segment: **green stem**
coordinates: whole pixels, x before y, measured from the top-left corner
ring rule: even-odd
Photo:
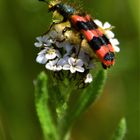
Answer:
[[[71,81],[73,82],[67,82],[69,83],[65,84],[65,87],[61,88],[64,90],[62,91],[61,92],[61,93],[64,99],[64,101],[61,105],[57,110],[59,112],[58,121],[58,129],[60,137],[60,140],[69,140],[70,135],[70,131],[69,131],[64,135],[66,136],[62,138],[61,135],[64,131],[61,126],[66,124],[63,124],[62,120],[64,119],[66,118],[64,118],[66,114],[68,109],[68,105],[69,99],[72,93],[75,89],[76,81]]]

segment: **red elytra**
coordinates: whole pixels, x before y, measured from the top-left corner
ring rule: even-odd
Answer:
[[[105,60],[104,57],[108,52],[113,52],[115,51],[111,49],[113,48],[112,47],[109,43],[108,46],[110,48],[110,51],[108,51],[108,50],[107,46],[103,45],[103,47],[102,45],[100,49],[96,51],[96,54],[102,63],[107,67],[109,67],[115,63],[115,62],[114,58],[113,60]]]
[[[103,29],[101,29],[97,26],[89,15],[83,16],[76,15],[72,15],[71,17],[71,21],[76,28],[79,28],[76,26],[80,25],[76,23],[81,23],[80,26],[80,30],[84,35],[88,42],[92,41],[93,37],[100,38],[99,40],[103,40],[102,43],[103,44],[99,46],[97,50],[94,49],[95,46],[90,44],[91,48],[93,49],[97,56],[103,64],[105,67],[109,67],[115,63],[114,57],[113,55],[113,59],[110,53],[113,53],[114,55],[114,49],[108,39],[104,34],[104,33]],[[108,55],[109,59],[105,59],[105,55],[109,54]],[[104,36],[108,41],[108,42],[102,37]],[[97,41],[94,41],[95,45],[96,44],[95,42]],[[98,39],[96,40],[98,41]],[[96,43],[98,44],[100,43]]]

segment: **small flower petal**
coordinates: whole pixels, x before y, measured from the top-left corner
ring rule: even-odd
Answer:
[[[99,27],[103,27],[103,26],[102,22],[97,19],[94,20],[94,21]]]
[[[115,51],[115,52],[119,52],[120,50],[120,48],[116,45],[119,45],[119,41],[115,38],[111,39],[110,40],[110,41]]]
[[[87,83],[91,83],[93,79],[92,75],[89,73],[86,75],[86,78],[84,82]]]
[[[52,45],[53,41],[51,40],[47,40],[49,41],[46,41],[43,45],[48,47]]]
[[[48,35],[44,35],[44,37],[43,35],[41,41],[44,43],[48,42],[49,38],[49,36]]]
[[[50,61],[45,65],[46,69],[53,70],[51,71],[56,71],[57,69],[56,70],[56,65],[58,61],[58,59],[54,59],[56,60]]]
[[[115,52],[119,52],[120,50],[121,49],[117,46],[113,46],[113,47],[115,51]]]
[[[75,59],[71,57],[68,59],[68,63],[71,65],[73,65],[75,63]]]
[[[79,66],[77,66],[76,65],[75,70],[79,72],[84,72],[84,68]]]
[[[115,36],[113,32],[109,30],[106,30],[105,33],[109,40],[110,39],[115,37],[113,36]]]
[[[42,36],[38,36],[40,37],[36,37],[36,40],[39,42],[35,42],[34,45],[36,47],[41,47],[43,45],[42,40]]]
[[[119,45],[119,43],[118,39],[115,38],[110,40],[113,45]]]
[[[40,63],[41,64],[45,64],[46,63],[48,59],[44,57],[46,56],[43,55],[38,55],[36,58],[36,62]]]
[[[107,29],[111,27],[111,24],[107,22],[105,22],[103,26],[105,30],[106,29]]]
[[[68,58],[70,57],[64,57],[60,59],[57,64],[63,66],[68,63]]]
[[[56,67],[56,71],[58,71],[62,70],[62,66],[59,65]]]
[[[38,55],[45,54],[46,54],[46,53],[48,49],[48,47],[45,48],[38,53]]]
[[[77,59],[76,63],[74,64],[81,67],[82,65],[83,67],[83,61],[81,59]]]
[[[63,67],[63,70],[70,70],[70,65],[69,64],[65,64]]]
[[[48,59],[52,59],[56,58],[56,54],[54,53],[50,54],[48,53],[44,56]]]
[[[52,64],[48,62],[45,66],[46,68],[47,69],[52,70],[53,65]]]
[[[42,36],[38,36],[37,38],[36,36],[36,40],[40,42],[42,42]]]
[[[34,45],[36,47],[41,47],[42,46],[42,42],[35,42]]]
[[[70,69],[71,73],[75,73],[76,71],[75,67],[71,66],[70,65]]]

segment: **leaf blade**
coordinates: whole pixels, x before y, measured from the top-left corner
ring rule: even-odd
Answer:
[[[117,128],[114,134],[113,135],[112,140],[123,140],[125,136],[127,128],[126,123],[126,122],[125,118],[122,118],[119,123]]]
[[[35,83],[35,102],[37,114],[42,128],[44,134],[45,140],[56,140],[58,139],[58,135],[56,127],[54,124],[53,120],[53,116],[51,114],[51,110],[49,108],[48,103],[48,99],[49,95],[47,87],[48,79],[47,75],[43,72],[41,73],[40,73]]]
[[[61,128],[59,129],[63,131],[60,133],[62,138],[65,137],[65,136],[73,123],[81,113],[83,113],[92,103],[96,101],[96,99],[100,97],[101,93],[102,90],[105,82],[106,76],[106,71],[102,70],[100,71],[99,71],[95,79],[94,80],[93,84],[92,84],[85,90],[81,93],[81,95],[73,107],[69,109],[64,117],[60,122],[60,126]],[[61,125],[62,123],[62,127]]]

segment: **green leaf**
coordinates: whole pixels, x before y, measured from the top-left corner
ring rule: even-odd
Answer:
[[[76,106],[74,108],[76,112],[75,113],[75,117],[77,117],[83,112],[93,103],[100,97],[103,89],[106,78],[107,72],[106,70],[103,70],[99,71],[93,82],[93,84],[92,82],[88,88],[84,90],[79,99],[77,102]]]
[[[36,109],[40,123],[44,134],[45,140],[56,140],[58,139],[58,135],[56,127],[53,120],[53,115],[52,117],[51,111],[48,105],[48,101],[49,95],[47,87],[48,79],[48,78],[44,72],[43,72],[41,73],[40,73],[35,83],[35,99]]]
[[[127,128],[126,123],[126,122],[125,118],[122,118],[118,125],[118,126],[112,138],[112,140],[123,140],[125,136]]]
[[[106,71],[104,70],[100,70],[102,71],[99,71],[93,82],[93,83],[89,84],[91,85],[83,91],[77,101],[74,105],[74,106],[68,109],[66,114],[62,119],[60,122],[60,125],[61,129],[60,127],[61,132],[60,133],[62,138],[65,137],[65,136],[70,128],[72,124],[80,114],[84,112],[88,107],[100,97],[102,89],[103,89],[103,86],[105,82],[106,76]]]

